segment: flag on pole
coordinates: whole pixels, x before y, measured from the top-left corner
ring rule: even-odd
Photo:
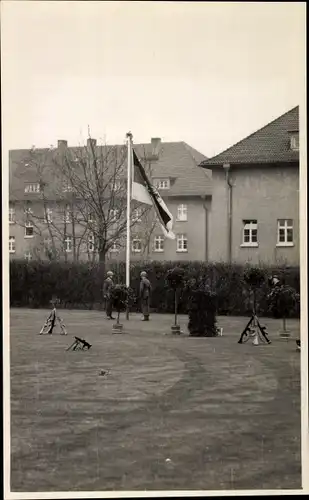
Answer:
[[[173,223],[173,217],[158,191],[151,183],[133,148],[133,164],[132,187],[132,198],[142,203],[148,204],[153,206],[157,215],[164,234],[167,237],[171,239],[175,239],[175,235],[172,231]]]

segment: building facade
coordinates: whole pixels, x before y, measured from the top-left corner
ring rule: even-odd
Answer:
[[[95,139],[89,139],[85,148],[70,148],[65,141],[58,141],[57,148],[34,150],[12,150],[9,155],[10,171],[9,242],[10,257],[21,259],[50,258],[54,248],[58,253],[58,258],[66,260],[95,261],[101,257],[97,242],[100,229],[108,232],[109,247],[105,258],[112,260],[124,260],[126,232],[123,228],[126,211],[126,163],[125,156],[119,161],[124,147],[113,146],[108,150],[106,146],[97,146]],[[208,260],[208,215],[211,203],[211,171],[198,168],[199,163],[206,157],[183,142],[165,143],[156,137],[151,143],[134,145],[134,149],[140,158],[153,182],[159,190],[174,218],[175,241],[165,238],[152,210],[145,214],[142,206],[132,205],[131,260]],[[114,160],[108,160],[114,173],[106,181],[109,168],[103,169],[108,157]],[[100,204],[101,198],[108,198],[106,189],[110,189],[108,201]],[[98,185],[105,194],[97,195]],[[94,170],[93,163],[98,164]],[[81,184],[77,178],[83,179]],[[105,181],[99,180],[105,176]]]
[[[299,119],[298,106],[220,154],[201,163],[201,167],[212,170],[212,198],[208,229],[209,233],[209,260],[218,261],[259,264],[257,263],[299,265]]]

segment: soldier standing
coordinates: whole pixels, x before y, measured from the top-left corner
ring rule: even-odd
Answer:
[[[114,287],[113,277],[113,273],[112,271],[108,271],[107,273],[107,277],[104,282],[103,287],[103,294],[105,301],[106,309],[106,313],[107,319],[115,319],[112,315],[112,308],[113,304],[112,297],[112,290]]]
[[[141,280],[140,285],[140,289],[141,307],[143,315],[143,321],[149,321],[149,312],[150,300],[151,288],[151,284],[147,277],[147,273],[144,271],[140,273]]]

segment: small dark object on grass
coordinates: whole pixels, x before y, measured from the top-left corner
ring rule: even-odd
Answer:
[[[93,346],[85,340],[75,336],[75,340],[71,346],[66,350],[68,350],[72,349],[73,350],[84,350],[86,347],[88,350]]]
[[[99,374],[100,376],[104,376],[109,374],[110,370],[101,370]]]

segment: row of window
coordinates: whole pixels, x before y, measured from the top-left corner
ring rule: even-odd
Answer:
[[[294,242],[293,239],[293,219],[277,219],[277,245],[288,246],[292,246]],[[243,237],[242,246],[258,246],[258,224],[257,220],[243,220]]]
[[[294,244],[293,237],[293,219],[279,219],[277,229],[277,245],[289,246]],[[242,246],[258,246],[258,227],[257,220],[243,220],[243,231]],[[183,251],[187,249],[187,240],[184,234],[178,235],[177,244],[177,251]],[[34,227],[31,221],[27,221],[25,224],[25,231],[24,238],[30,238],[34,237]],[[159,236],[155,237],[154,245],[155,251],[164,251],[164,238]],[[133,242],[133,251],[137,252],[141,252],[141,242],[136,238]]]
[[[177,221],[188,221],[188,212],[187,205],[181,203],[177,208]],[[63,216],[63,220],[66,224],[72,222],[72,212],[68,204],[64,211]],[[141,208],[137,208],[132,211],[132,222],[141,222],[142,218],[142,212]],[[120,218],[121,213],[119,209],[110,209],[110,220],[115,222]],[[51,208],[47,208],[45,212],[44,219],[44,223],[52,223],[53,218],[52,216],[53,212]],[[11,206],[9,209],[9,223],[11,224],[15,223],[15,208]],[[34,215],[30,207],[25,210],[26,215],[30,216]],[[90,213],[88,220],[90,222],[94,222],[94,215]]]
[[[179,234],[176,239],[178,252],[187,252],[188,248],[188,242],[186,234]],[[164,252],[164,237],[160,236],[155,236],[153,250],[156,252]],[[139,238],[134,238],[132,241],[132,253],[140,253],[142,250],[142,240]],[[67,236],[64,241],[64,251],[68,252],[72,252],[73,248],[73,239],[71,236]],[[16,242],[14,236],[9,236],[9,253],[16,253]],[[90,235],[88,238],[88,251],[92,253],[95,249],[95,242],[94,235]],[[112,252],[117,252],[121,249],[119,243],[114,242],[110,250]],[[51,239],[45,238],[44,242],[44,246],[48,248],[52,243]]]
[[[24,192],[27,193],[40,193],[41,191],[41,187],[40,183],[26,183],[24,187]],[[153,183],[157,189],[170,189],[170,179],[166,178],[164,179],[154,179]],[[69,182],[65,182],[62,187],[62,191],[65,192],[73,192],[74,188]],[[122,184],[120,180],[115,180],[113,184],[113,190],[118,192],[121,188]]]

